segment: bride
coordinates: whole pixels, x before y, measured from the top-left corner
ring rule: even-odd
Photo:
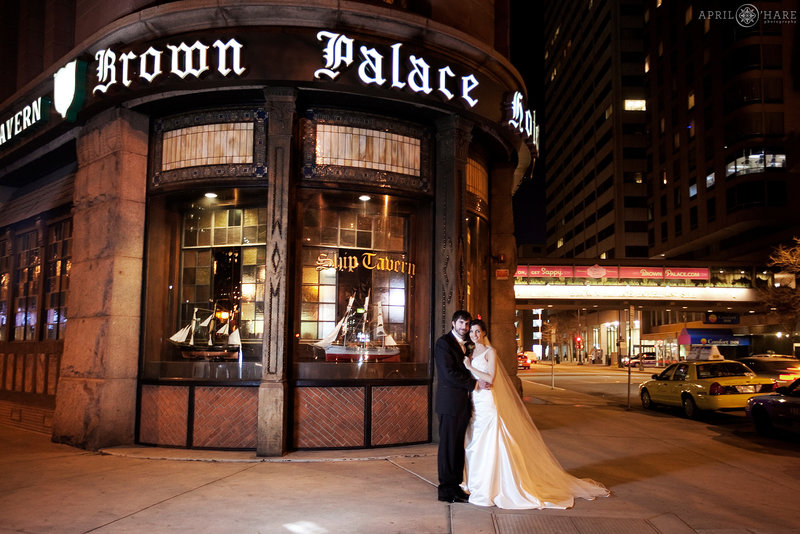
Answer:
[[[602,485],[589,479],[579,479],[566,472],[546,446],[502,365],[498,365],[496,352],[488,341],[485,322],[474,319],[470,324],[469,338],[476,344],[471,358],[465,357],[464,364],[475,377],[492,383],[492,388],[472,391],[474,415],[466,434],[466,459],[465,488],[470,493],[469,502],[477,505],[513,509],[571,508],[575,497],[591,500],[600,496],[609,496],[609,491]]]

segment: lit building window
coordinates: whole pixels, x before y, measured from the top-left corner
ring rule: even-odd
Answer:
[[[338,125],[318,124],[316,142],[316,164],[321,165],[333,165],[371,169],[415,176],[420,176],[420,140],[415,138],[382,131]]]
[[[706,176],[706,189],[709,189],[715,185],[715,174],[716,173],[712,172]]]
[[[626,99],[624,102],[624,109],[627,111],[646,111],[646,101],[643,99]]]
[[[253,122],[247,123],[232,123],[210,124],[182,128],[165,132],[163,136],[162,147],[162,170],[166,171],[197,166],[245,163],[253,163]]]
[[[657,8],[661,7],[662,3],[662,0],[656,0],[656,6]]]
[[[49,226],[47,231],[48,239],[47,248],[45,310],[45,339],[63,339],[67,316],[67,306],[69,290],[69,276],[71,269],[72,220],[68,219]]]
[[[265,316],[269,313],[265,308],[268,227],[265,189],[249,189],[246,194],[241,190],[221,188],[208,195],[185,199],[163,196],[150,199],[147,278],[145,299],[148,304],[144,325],[142,375],[147,378],[226,380],[254,380],[261,376],[261,367]]]
[[[472,193],[484,201],[488,202],[488,172],[485,166],[480,162],[472,158],[468,158],[466,168],[466,187],[467,191]]]
[[[688,109],[690,109],[694,108],[695,104],[695,95],[693,91],[690,91],[687,99]]]
[[[695,122],[694,120],[691,120],[687,128],[688,128],[689,132],[689,136],[690,138],[694,138],[696,133]]]
[[[677,150],[680,146],[680,133],[676,132],[673,137],[673,148]]]
[[[15,318],[14,323],[14,339],[18,341],[27,340],[35,340],[35,330],[37,321],[39,305],[38,297],[40,280],[39,275],[41,268],[41,257],[38,242],[38,232],[34,230],[17,236],[15,252],[17,261],[15,278],[16,290],[14,301]]]
[[[659,57],[663,56],[663,41],[662,41],[658,43],[658,53]]]
[[[648,54],[645,58],[644,68],[644,72],[646,73],[649,73],[650,67],[650,59]]]
[[[559,248],[563,247],[564,243],[564,239],[563,238],[559,238],[557,244],[557,248]]]
[[[662,117],[660,120],[659,125],[660,133],[662,133],[663,134],[665,130],[665,119]]]
[[[691,22],[693,14],[692,8],[691,4],[690,6],[688,6],[685,12],[685,25],[687,25]]]
[[[605,112],[605,119],[609,119],[612,115],[613,111],[613,105],[609,105]]]
[[[408,256],[410,216],[395,200],[385,196],[377,201],[353,202],[349,195],[326,194],[311,196],[303,215],[301,256],[302,270],[299,326],[300,360],[311,362],[348,362],[359,356],[376,360],[394,356],[409,355],[409,321],[408,308],[412,295],[410,288],[417,269]]]
[[[691,199],[696,197],[697,195],[697,185],[692,183],[689,187],[689,198]]]
[[[763,172],[769,168],[781,168],[785,167],[786,154],[768,152],[762,149],[743,149],[733,160],[729,160],[726,165],[726,176],[730,176],[736,174],[745,174]]]
[[[12,272],[11,271],[12,260],[11,253],[11,245],[8,239],[4,239],[0,241],[0,341],[8,341],[8,335],[9,311],[7,302],[11,285]]]

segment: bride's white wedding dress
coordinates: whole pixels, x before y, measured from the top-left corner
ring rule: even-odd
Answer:
[[[466,435],[465,489],[470,493],[469,502],[481,506],[495,506],[506,509],[531,509],[554,508],[563,509],[572,507],[576,497],[591,500],[597,497],[610,495],[603,485],[589,479],[579,479],[566,472],[547,447],[497,357],[495,379],[490,390],[477,390],[472,393],[474,414]],[[488,364],[484,353],[472,357],[472,367],[488,373]]]

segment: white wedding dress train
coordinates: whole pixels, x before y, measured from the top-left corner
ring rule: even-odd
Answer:
[[[474,414],[466,435],[466,449],[465,488],[470,493],[469,502],[481,506],[495,506],[505,509],[531,509],[554,508],[563,509],[573,507],[575,497],[590,500],[600,496],[608,496],[609,492],[604,486],[592,480],[575,478],[564,470],[545,444],[500,362],[497,358],[497,368],[492,389],[472,391]],[[485,355],[473,356],[472,366],[487,373],[488,365]]]

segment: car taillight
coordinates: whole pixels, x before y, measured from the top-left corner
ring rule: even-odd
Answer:
[[[767,393],[775,391],[779,386],[778,382],[774,382],[771,384],[763,384],[760,389],[761,394],[762,393]]]
[[[793,381],[798,378],[800,378],[800,368],[796,367],[790,367],[783,372],[779,374],[779,379],[782,381]]]
[[[735,386],[724,386],[714,381],[709,388],[709,395],[735,394],[739,392]]]

